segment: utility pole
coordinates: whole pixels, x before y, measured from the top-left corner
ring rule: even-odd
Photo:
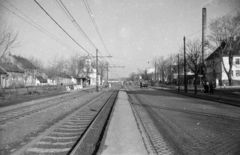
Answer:
[[[179,59],[179,55],[178,53],[178,92],[180,92],[180,70],[179,72],[180,68]]]
[[[186,71],[186,55],[185,42],[185,35],[183,39],[184,43],[184,88],[185,94],[187,91],[187,84]]]
[[[204,62],[204,58],[205,48],[206,42],[205,44],[206,40],[205,42],[206,30],[206,8],[203,8],[202,11],[202,60],[201,65],[202,75],[203,79],[205,79],[205,75],[204,68],[205,70],[204,66],[205,68]]]
[[[98,49],[96,49],[96,91],[97,93],[99,91],[98,86],[99,88],[98,74]]]
[[[156,60],[155,62],[155,85],[156,83]]]
[[[98,58],[109,57],[109,58],[113,56],[108,55],[110,56],[98,56],[98,49],[96,49],[96,89],[97,93],[99,91],[98,86],[99,88],[99,84],[98,73]],[[95,56],[91,56],[94,58]]]
[[[107,86],[108,84],[108,61],[107,63]]]
[[[163,61],[162,64],[162,88],[163,90],[164,81],[165,83],[164,78],[164,72],[163,68],[164,70],[163,65]]]

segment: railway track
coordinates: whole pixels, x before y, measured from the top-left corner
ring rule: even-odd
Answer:
[[[42,133],[38,136],[34,138],[28,143],[11,154],[14,155],[29,155],[40,154],[44,155],[55,154],[59,155],[72,154],[76,154],[76,152],[79,152],[79,148],[82,145],[83,141],[91,131],[93,127],[96,122],[101,122],[105,120],[101,120],[95,121],[104,114],[105,115],[110,112],[105,110],[110,106],[112,107],[119,91],[114,91],[112,92],[107,92],[107,95],[103,94],[92,100],[92,101],[88,102],[77,109],[72,113]],[[94,138],[96,145],[98,142],[98,138]],[[92,149],[93,151],[96,149]]]
[[[0,124],[3,124],[14,119],[17,119],[23,117],[27,115],[34,114],[34,113],[42,111],[53,107],[58,106],[65,103],[67,101],[69,101],[77,99],[81,97],[86,94],[85,91],[82,91],[80,92],[68,94],[60,97],[58,97],[48,100],[40,102],[36,103],[38,104],[29,105],[10,110],[4,111],[0,113]]]

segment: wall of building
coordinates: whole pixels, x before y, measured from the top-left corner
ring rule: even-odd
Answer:
[[[220,58],[216,58],[212,60],[207,62],[207,69],[206,76],[208,81],[212,81],[216,80],[215,82],[218,84],[221,78],[223,82],[223,84],[228,85],[228,78],[226,73],[224,69],[223,63],[221,62]],[[234,57],[233,61],[232,72],[232,80],[235,81],[233,84],[237,84],[238,82],[236,81],[239,81],[240,83],[240,74],[236,74],[239,72],[240,72],[240,64],[236,64],[236,59],[240,59],[240,56],[236,56],[238,57]],[[229,68],[229,58],[227,57],[223,57],[223,61],[228,72]],[[216,79],[214,76],[214,71],[215,69]],[[213,68],[213,63],[215,63],[215,65]]]
[[[240,74],[238,77],[236,74],[238,69],[239,72],[240,70],[240,64],[235,64],[236,60],[236,59],[240,59],[240,56],[236,57],[235,56],[233,60],[232,73],[232,79],[235,80],[240,80]],[[229,70],[229,61],[228,57],[224,57],[223,59],[226,69]],[[225,73],[224,69],[222,65],[222,80],[228,80],[228,78],[226,72]]]

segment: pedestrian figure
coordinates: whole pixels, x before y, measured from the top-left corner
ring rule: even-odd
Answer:
[[[204,86],[204,93],[208,93],[209,91],[209,85],[207,81]]]
[[[214,87],[213,83],[210,83],[209,89],[210,88],[209,92],[210,94],[214,94]]]

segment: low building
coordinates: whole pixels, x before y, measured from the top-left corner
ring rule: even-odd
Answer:
[[[20,56],[13,55],[9,54],[8,56],[8,60],[19,68],[23,70],[24,72],[25,87],[26,86],[35,86],[37,82],[36,76],[37,74],[37,67],[27,59]]]
[[[47,79],[46,80],[43,76],[39,75],[37,76],[36,77],[36,84],[34,85],[42,85],[40,86],[45,85],[49,84],[46,82],[48,82]]]
[[[0,88],[4,88],[6,85],[6,79],[8,76],[7,77],[7,72],[3,69],[0,67]]]
[[[211,82],[215,82],[217,86],[221,83],[223,84],[221,85],[228,85],[228,77],[224,69],[224,64],[228,72],[230,66],[229,65],[229,56],[227,52],[222,52],[221,47],[219,47],[213,52],[205,59],[206,61],[207,68],[206,75],[207,80]],[[235,85],[240,85],[240,44],[238,49],[237,47],[237,50],[233,52],[233,63],[231,75],[232,79],[232,84]],[[222,61],[221,59],[222,56]]]
[[[1,70],[2,70],[7,74],[5,75],[4,76],[4,78],[1,78],[1,86],[2,88],[6,88],[13,87],[13,88],[18,87],[23,87],[25,84],[24,76],[24,72],[23,70],[19,68],[15,65],[9,62],[4,62],[6,63],[1,63],[0,66]],[[1,77],[3,77],[3,76],[2,74]]]
[[[66,73],[59,73],[57,77],[55,77],[56,81],[57,84],[64,85],[68,85],[77,84],[71,81],[74,81],[72,79],[74,78]]]

